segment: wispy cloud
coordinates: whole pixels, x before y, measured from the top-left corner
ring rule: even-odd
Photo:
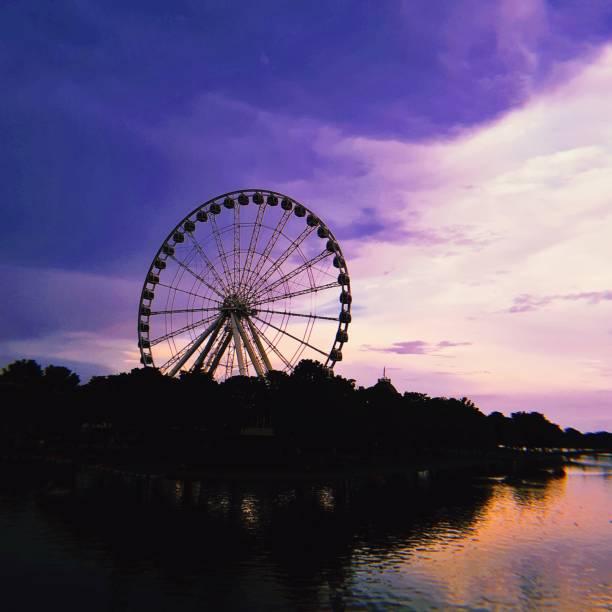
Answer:
[[[495,238],[491,235],[485,236],[479,228],[472,226],[450,225],[438,227],[425,227],[420,223],[416,214],[411,215],[405,211],[400,215],[391,216],[372,207],[364,207],[359,212],[349,223],[343,223],[341,219],[337,224],[336,235],[340,240],[356,240],[405,245],[412,244],[424,247],[443,245],[459,245],[480,248],[489,243]]]
[[[592,291],[575,293],[559,294],[555,294],[543,296],[536,296],[529,294],[523,294],[515,297],[513,305],[506,311],[510,313],[520,313],[538,310],[558,301],[583,301],[590,304],[597,304],[603,301],[608,301],[612,300],[612,290],[606,290],[604,291]]]
[[[402,355],[422,355],[435,354],[436,351],[444,349],[465,346],[470,346],[472,342],[456,342],[444,340],[434,344],[431,344],[421,340],[413,340],[411,341],[404,341],[396,342],[389,346],[385,347],[377,347],[369,345],[364,345],[364,349],[375,351],[389,353],[394,353]]]
[[[444,348],[448,348],[464,346],[468,346],[472,344],[471,342],[454,342],[445,340],[440,342],[435,346],[440,349]]]

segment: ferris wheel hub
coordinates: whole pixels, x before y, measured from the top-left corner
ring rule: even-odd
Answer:
[[[246,316],[256,314],[256,312],[250,305],[246,299],[237,294],[233,293],[225,298],[220,308],[221,312],[228,315],[232,314],[243,317]]]

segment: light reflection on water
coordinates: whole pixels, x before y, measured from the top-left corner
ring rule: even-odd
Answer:
[[[39,609],[51,601],[62,610],[190,610],[213,609],[258,610],[392,609],[565,610],[611,609],[612,527],[612,457],[589,457],[567,469],[567,477],[529,481],[481,480],[446,483],[432,481],[416,487],[407,483],[335,482],[315,483],[179,481],[103,472],[82,471],[77,474],[41,474],[39,470],[3,473],[0,503],[0,583],[5,601],[16,602],[15,610]]]

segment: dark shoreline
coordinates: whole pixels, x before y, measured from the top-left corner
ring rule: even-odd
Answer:
[[[4,468],[13,465],[32,464],[66,466],[144,478],[162,478],[174,480],[250,480],[315,481],[319,480],[360,478],[369,479],[397,479],[416,482],[431,479],[459,477],[502,477],[511,478],[533,477],[544,478],[562,475],[564,466],[573,465],[572,456],[610,454],[606,450],[578,449],[544,452],[507,450],[472,453],[458,451],[436,452],[435,455],[402,462],[382,462],[374,464],[314,465],[307,463],[287,465],[209,465],[185,466],[138,463],[91,462],[77,457],[23,453],[3,456],[0,462]]]

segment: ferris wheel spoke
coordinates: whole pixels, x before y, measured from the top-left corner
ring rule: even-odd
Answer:
[[[182,309],[165,310],[157,311],[152,311],[149,316],[160,315],[170,314],[189,313],[198,312],[215,311],[219,312],[219,308],[204,308]]]
[[[211,223],[213,228],[212,232],[222,264],[227,281],[227,286],[233,290],[234,280],[228,264],[227,253],[223,245],[223,242],[214,214],[211,218]]]
[[[227,316],[221,325],[217,334],[216,338],[212,340],[210,350],[207,356],[205,356],[200,367],[200,370],[208,373],[212,362],[224,343],[227,332]]]
[[[168,368],[172,366],[175,362],[179,360],[186,351],[186,347],[185,347],[174,355],[158,368],[161,372],[166,373]]]
[[[194,362],[191,368],[191,371],[199,371],[216,340],[216,339],[226,320],[226,315],[222,315],[213,323],[213,327],[207,342],[205,346],[200,353]]]
[[[252,303],[252,306],[255,306],[268,303],[291,298],[312,293],[316,293],[331,288],[338,288],[338,282],[323,285],[310,287],[302,290],[296,291],[274,296],[268,297],[262,300]]]
[[[270,285],[261,289],[252,295],[256,298],[270,292],[279,286],[298,275],[307,269],[313,267],[321,261],[332,255],[333,254],[326,250],[316,256],[305,262],[279,279],[275,281]]]
[[[247,254],[245,260],[245,264],[240,276],[240,283],[241,287],[245,280],[245,274],[248,278],[250,272],[253,258],[259,238],[260,231],[262,226],[266,207],[265,205],[260,205],[257,211],[257,215],[250,238]]]
[[[251,315],[256,319],[298,342],[299,343],[312,349],[328,358],[329,356],[327,353],[305,341],[275,325],[256,316],[257,315]]]
[[[243,325],[240,317],[232,316],[233,318],[243,344],[254,368],[258,376],[263,377],[265,376],[264,366],[260,360],[261,356],[257,354]]]
[[[284,211],[284,212],[272,233],[268,241],[253,270],[247,271],[247,284],[256,279],[266,261],[267,261],[273,248],[280,237],[287,223],[291,216],[291,211]]]
[[[254,284],[254,290],[257,291],[267,280],[295,251],[300,245],[316,228],[308,226],[291,244],[277,259],[267,270],[259,280]]]
[[[158,285],[169,289],[175,291],[177,291],[188,294],[192,296],[200,298],[204,300],[208,300],[218,304],[222,304],[222,302],[210,297],[206,296],[187,290],[160,282],[159,281]]]
[[[226,377],[230,377],[234,369],[234,363],[236,356],[236,349],[232,331],[230,324],[230,340],[228,352],[228,355],[225,366],[226,366]]]
[[[213,332],[225,318],[224,315],[220,315],[217,319],[212,322],[198,337],[188,344],[183,354],[172,367],[168,373],[171,377],[175,375],[202,344]]]
[[[186,271],[212,291],[216,294],[223,299],[224,298],[223,294],[219,292],[217,288],[210,284],[201,276],[195,272],[188,266],[173,255],[174,256],[170,256],[178,265]]]
[[[266,313],[277,314],[287,316],[299,317],[312,319],[327,320],[338,322],[338,317],[331,317],[319,315],[312,314],[308,314],[296,313],[288,311],[280,311],[264,309],[258,309],[257,312],[260,313]]]
[[[218,284],[225,290],[229,292],[224,282],[213,263],[208,256],[192,232],[186,232],[190,238],[196,250],[215,279]]]
[[[240,269],[240,205],[236,204],[234,207],[234,226],[233,243],[234,241],[233,250],[234,278],[235,283],[239,277]]]
[[[227,349],[231,339],[231,330],[226,330],[222,340],[219,345],[217,350],[208,367],[207,372],[212,376],[219,364],[224,354]]]
[[[257,325],[248,317],[247,318],[247,323],[248,323],[254,338],[262,338],[265,343],[267,344],[269,349],[284,363],[287,368],[291,369],[291,364],[283,354],[274,345]],[[262,346],[262,356],[266,354],[264,351]],[[273,370],[272,365],[267,370]]]
[[[150,345],[154,346],[162,342],[182,333],[192,330],[200,326],[208,323],[213,320],[214,316],[209,317],[187,325],[181,328],[168,333],[155,339],[150,341]]]
[[[231,324],[235,350],[238,361],[240,375],[247,376],[246,363],[245,365],[244,357],[241,346],[241,342],[240,333],[238,327],[237,320],[236,316],[232,312],[230,319]]]
[[[198,340],[195,338],[179,350],[171,357],[158,368],[162,371],[167,370],[171,366],[181,359],[189,349],[192,344]]]
[[[254,325],[248,317],[244,317],[247,323],[247,326],[260,357],[262,362],[266,369],[268,371],[272,370],[272,366],[270,362],[267,354],[264,348],[258,335]]]

